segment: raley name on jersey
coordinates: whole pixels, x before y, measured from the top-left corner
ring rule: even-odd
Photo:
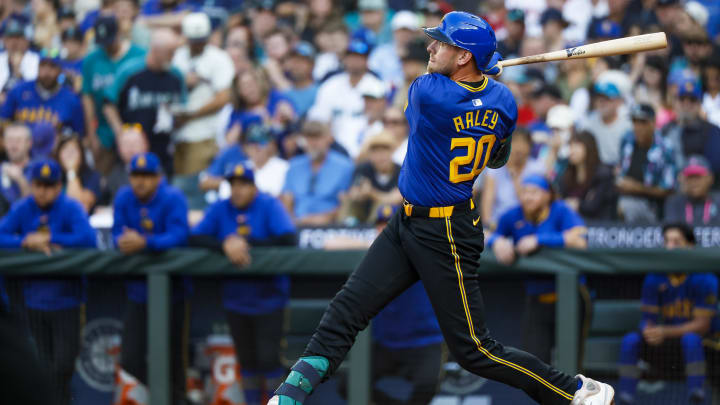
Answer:
[[[478,126],[484,127],[493,130],[498,122],[498,114],[496,111],[489,109],[483,110],[479,109],[474,111],[467,111],[464,115],[460,115],[453,118],[453,122],[456,132]]]
[[[166,105],[179,104],[181,100],[181,94],[178,92],[157,92],[153,91],[145,92],[134,86],[129,89],[128,96],[128,106],[130,110],[135,110],[158,107],[162,105]]]

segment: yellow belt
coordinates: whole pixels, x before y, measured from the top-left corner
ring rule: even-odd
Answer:
[[[443,207],[429,207],[429,212],[428,217],[433,218],[441,218],[453,216],[452,215],[455,206],[445,206]],[[406,216],[412,216],[413,204],[412,204],[404,200],[403,204],[403,208]],[[475,208],[474,202],[470,199],[470,204],[471,210]]]

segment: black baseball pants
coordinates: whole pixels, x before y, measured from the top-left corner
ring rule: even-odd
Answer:
[[[330,361],[329,375],[335,371],[346,355],[357,335],[384,306],[418,280],[422,280],[435,312],[450,352],[462,367],[475,374],[521,389],[537,402],[548,405],[569,404],[577,387],[577,379],[553,368],[532,355],[514,348],[504,346],[492,338],[485,324],[484,307],[476,270],[484,244],[482,228],[473,225],[474,213],[468,208],[461,211],[457,205],[451,217],[434,218],[409,216],[401,209],[374,242],[361,263],[332,301],[307,347],[304,356],[324,356]],[[427,210],[414,207],[413,215]]]

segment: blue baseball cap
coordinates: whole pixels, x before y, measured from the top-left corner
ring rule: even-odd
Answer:
[[[54,159],[42,159],[31,163],[30,176],[31,180],[49,184],[54,184],[61,181],[62,173],[60,166]]]
[[[699,101],[702,97],[702,90],[697,80],[693,79],[686,79],[678,84],[678,97],[691,97]]]
[[[605,81],[607,82],[600,82],[596,83],[594,87],[594,91],[598,94],[603,95],[609,98],[619,98],[621,95],[620,91],[614,83]]]
[[[525,177],[522,181],[522,186],[528,185],[532,185],[542,189],[548,192],[552,190],[548,181],[544,176],[537,174],[532,174]]]
[[[379,206],[377,210],[377,214],[376,223],[384,223],[389,222],[392,216],[397,212],[398,208],[397,206],[388,204],[384,204]]]
[[[95,43],[101,46],[107,46],[111,44],[116,40],[118,32],[118,26],[117,19],[112,15],[103,15],[96,20],[94,27],[94,32],[95,36],[94,39]]]
[[[40,61],[41,65],[43,63],[51,63],[55,65],[56,67],[60,67],[61,63],[61,59],[58,50],[46,51],[48,50],[43,50],[41,53]]]
[[[609,19],[604,19],[604,20],[595,25],[594,34],[596,38],[617,38],[621,37],[621,29],[620,25]]]
[[[228,166],[225,172],[225,177],[229,182],[233,179],[244,179],[250,182],[254,183],[255,179],[254,172],[252,168],[248,162],[238,162]]]
[[[129,170],[130,174],[160,174],[161,170],[161,166],[159,158],[154,153],[150,152],[136,154],[132,159],[130,163]]]
[[[299,56],[304,57],[312,61],[314,61],[316,54],[315,48],[309,42],[301,41],[296,44],[291,53],[291,55],[295,55]]]
[[[351,53],[363,55],[368,55],[370,51],[370,46],[364,41],[356,38],[351,40],[349,44],[347,49],[347,53]]]

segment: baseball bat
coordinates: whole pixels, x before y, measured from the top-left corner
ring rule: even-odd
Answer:
[[[667,47],[667,39],[664,31],[655,33],[633,36],[593,43],[551,52],[523,57],[499,61],[502,68],[509,66],[554,61],[609,56],[661,49]]]

